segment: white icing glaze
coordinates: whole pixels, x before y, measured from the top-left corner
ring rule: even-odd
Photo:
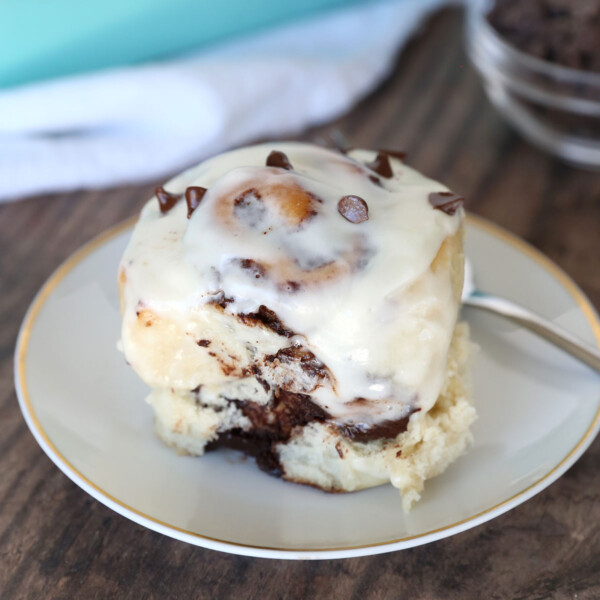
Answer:
[[[307,346],[328,366],[336,381],[335,390],[323,385],[312,395],[337,420],[352,421],[357,410],[350,402],[358,397],[376,401],[368,421],[380,421],[404,417],[412,406],[426,411],[434,404],[443,384],[446,358],[458,310],[448,273],[434,274],[430,266],[444,240],[458,231],[462,218],[462,209],[452,216],[431,207],[428,195],[448,189],[391,158],[394,174],[389,180],[379,176],[381,187],[368,178],[375,174],[362,165],[376,157],[374,152],[356,150],[346,157],[337,152],[301,143],[276,143],[243,148],[215,157],[173,179],[165,187],[169,192],[183,193],[190,184],[209,189],[189,221],[184,200],[166,214],[161,214],[155,197],[144,208],[122,262],[127,271],[124,308],[125,325],[140,302],[157,314],[184,324],[193,308],[213,299],[218,291],[234,301],[225,310],[234,313],[250,313],[264,305],[276,313],[286,326],[305,338]],[[358,195],[368,204],[369,220],[355,225],[342,217],[336,209],[339,199],[346,195]],[[317,213],[291,225],[289,188],[304,190],[312,195],[307,204]],[[284,151],[294,170],[265,167],[265,161],[271,150]],[[250,192],[227,212],[222,209],[226,199],[240,198],[246,190],[257,190],[261,198]],[[249,259],[266,267],[265,272],[240,267],[240,260]],[[306,284],[296,277],[313,268]],[[125,352],[135,352],[127,342],[127,331],[124,325]],[[323,280],[310,280],[320,265]]]

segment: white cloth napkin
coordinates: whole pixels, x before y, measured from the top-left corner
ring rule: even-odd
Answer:
[[[115,69],[24,86],[0,93],[0,202],[40,193],[103,187],[160,179],[215,153],[254,139],[293,134],[308,126],[324,122],[344,113],[387,75],[396,53],[427,14],[444,0],[389,0],[356,5],[240,39],[170,61]]]

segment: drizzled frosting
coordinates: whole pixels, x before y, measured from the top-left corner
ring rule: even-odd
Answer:
[[[352,422],[360,404],[361,420],[368,405],[372,422],[403,418],[415,409],[429,410],[442,388],[446,358],[459,307],[448,272],[435,272],[430,268],[444,241],[459,231],[463,210],[450,214],[434,208],[429,196],[447,192],[446,187],[424,177],[393,158],[362,150],[351,151],[348,156],[312,145],[296,143],[275,143],[243,148],[213,158],[164,185],[169,194],[184,195],[188,187],[206,188],[192,210],[183,198],[164,213],[155,197],[145,206],[121,265],[127,270],[124,312],[124,339],[128,319],[140,305],[183,325],[197,307],[226,298],[226,313],[249,314],[266,305],[326,365],[332,374],[333,386],[318,386],[312,397],[337,420]],[[352,218],[342,215],[344,209],[354,211]]]

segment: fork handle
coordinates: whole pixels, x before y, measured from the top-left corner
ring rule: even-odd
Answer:
[[[463,300],[463,304],[486,310],[493,313],[501,315],[514,322],[536,333],[578,359],[596,371],[600,373],[600,352],[577,337],[520,305],[505,299],[479,292],[475,293]]]

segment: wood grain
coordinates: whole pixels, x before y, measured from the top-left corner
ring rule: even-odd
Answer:
[[[0,565],[0,599],[70,598],[289,598],[410,599],[600,598],[600,440],[596,441],[571,470],[543,493],[492,522],[445,540],[401,552],[365,558],[317,562],[295,562],[237,557],[190,546],[141,528],[93,500],[58,471],[39,449],[20,415],[13,387],[12,358],[18,327],[31,300],[48,275],[77,247],[109,226],[137,212],[157,182],[151,185],[38,197],[0,207]],[[461,36],[462,14],[450,10],[434,17],[419,37],[410,44],[383,85],[348,114],[329,124],[304,133],[302,139],[313,139],[337,127],[357,146],[407,149],[409,163],[467,197],[467,207],[529,240],[567,271],[599,307],[600,303],[600,174],[575,170],[530,147],[513,133],[486,101],[479,80],[465,57]]]

